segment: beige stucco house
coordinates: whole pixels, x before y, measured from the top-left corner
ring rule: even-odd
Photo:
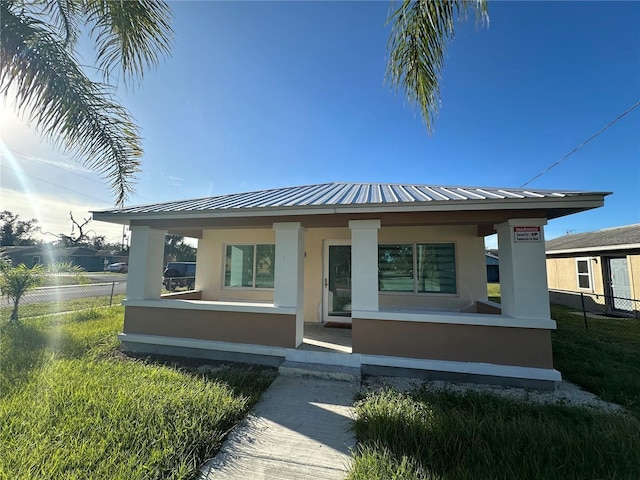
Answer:
[[[638,313],[640,305],[640,224],[636,224],[583,233],[566,235],[546,242],[548,282],[551,300],[555,303],[559,303],[580,308],[584,300],[598,311]]]
[[[131,233],[130,257],[124,328],[120,337],[124,350],[231,359],[276,364],[285,360],[342,365],[378,373],[418,371],[470,379],[493,379],[504,383],[548,385],[562,378],[553,367],[550,332],[557,326],[550,317],[545,262],[544,224],[550,219],[602,206],[606,193],[372,184],[331,183],[236,194],[95,212],[93,219],[129,225]],[[198,239],[195,291],[161,296],[163,245],[166,232]],[[312,326],[350,324],[350,349],[333,352],[305,351],[305,335]],[[498,234],[501,276],[502,306],[487,301],[484,236]]]

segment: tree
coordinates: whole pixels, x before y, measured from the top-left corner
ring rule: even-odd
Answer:
[[[173,261],[196,261],[196,249],[184,242],[184,237],[176,235],[168,235],[165,236],[164,259],[165,257],[166,262]]]
[[[388,82],[397,90],[402,89],[408,101],[418,107],[429,131],[432,131],[440,103],[440,94],[439,83],[443,66],[447,43],[454,37],[454,24],[472,6],[476,13],[476,18],[483,23],[488,23],[487,0],[404,0],[389,18],[387,23],[393,23],[388,45],[388,59],[386,77]]]
[[[91,220],[91,218],[84,218],[82,223],[75,220],[71,211],[70,210],[71,230],[70,235],[48,233],[55,236],[59,239],[59,246],[64,247],[92,246],[89,240],[88,232],[84,229]]]
[[[0,258],[0,291],[3,296],[8,298],[13,304],[13,309],[10,318],[11,321],[18,322],[18,309],[20,300],[26,292],[39,286],[43,283],[46,270],[44,266],[40,265],[35,265],[30,269],[23,264],[13,267],[9,259]]]
[[[0,95],[15,95],[15,106],[19,115],[28,117],[46,139],[71,154],[84,165],[102,174],[108,179],[118,205],[122,205],[133,189],[132,178],[139,169],[142,150],[138,129],[128,111],[116,101],[111,83],[120,71],[126,84],[141,80],[148,68],[156,66],[161,57],[169,53],[172,35],[171,16],[167,4],[159,0],[1,0],[0,5]],[[77,46],[83,25],[89,26],[89,36],[95,42],[97,71],[102,75],[102,82],[92,81],[78,62]]]
[[[19,216],[7,210],[0,213],[0,246],[20,246],[33,245],[38,242],[33,236],[41,230],[36,219],[32,219],[25,221],[19,220]]]

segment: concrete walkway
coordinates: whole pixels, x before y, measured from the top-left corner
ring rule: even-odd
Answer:
[[[268,389],[252,412],[228,437],[219,453],[203,467],[199,480],[224,480],[231,479],[252,480],[267,479],[271,480],[344,479],[350,462],[350,452],[356,442],[350,428],[353,416],[351,407],[359,384],[340,381],[279,376]]]

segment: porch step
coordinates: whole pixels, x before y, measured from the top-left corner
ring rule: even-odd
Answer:
[[[355,383],[359,383],[361,379],[361,371],[360,367],[355,367],[339,365],[333,365],[314,363],[306,363],[290,361],[284,361],[279,368],[279,374],[283,376],[292,377],[317,378],[320,379],[345,381]]]
[[[287,349],[285,357],[285,361],[300,363],[310,363],[326,365],[334,365],[359,368],[361,366],[360,355],[358,354],[341,353],[314,351],[297,349]]]

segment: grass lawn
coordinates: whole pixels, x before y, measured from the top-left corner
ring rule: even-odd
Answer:
[[[120,306],[24,320],[20,325],[0,323],[0,478],[15,479],[185,479],[192,478],[199,465],[214,454],[225,434],[249,409],[273,379],[273,370],[257,368],[226,368],[217,373],[201,374],[196,369],[128,358],[118,353],[116,333],[122,330],[123,310]]]
[[[19,317],[23,318],[75,311],[109,306],[110,301],[112,305],[120,305],[125,298],[126,294],[117,294],[112,297],[110,295],[70,299],[66,299],[62,298],[58,301],[54,302],[32,303],[20,303],[19,308]],[[0,321],[8,320],[12,312],[12,308],[4,299],[0,310]]]
[[[416,391],[408,394],[388,390],[371,394],[356,404],[357,418],[355,428],[360,447],[349,476],[349,480],[418,479],[440,480],[555,479],[640,479],[640,421],[634,417],[600,414],[587,410],[559,405],[549,406],[535,406],[486,394]]]
[[[604,398],[625,405],[631,415],[613,415],[562,405],[536,406],[475,392],[465,394],[419,390],[409,393],[401,393],[389,390],[370,394],[356,404],[357,419],[355,429],[360,448],[349,476],[349,480],[416,479],[442,480],[467,479],[640,479],[640,349],[637,332],[631,332],[627,320],[590,320],[589,331],[585,332],[582,318],[554,305],[551,316],[557,321],[558,329],[552,336],[555,367],[562,372],[563,377],[599,394]],[[487,287],[490,300],[500,301],[499,284]]]

